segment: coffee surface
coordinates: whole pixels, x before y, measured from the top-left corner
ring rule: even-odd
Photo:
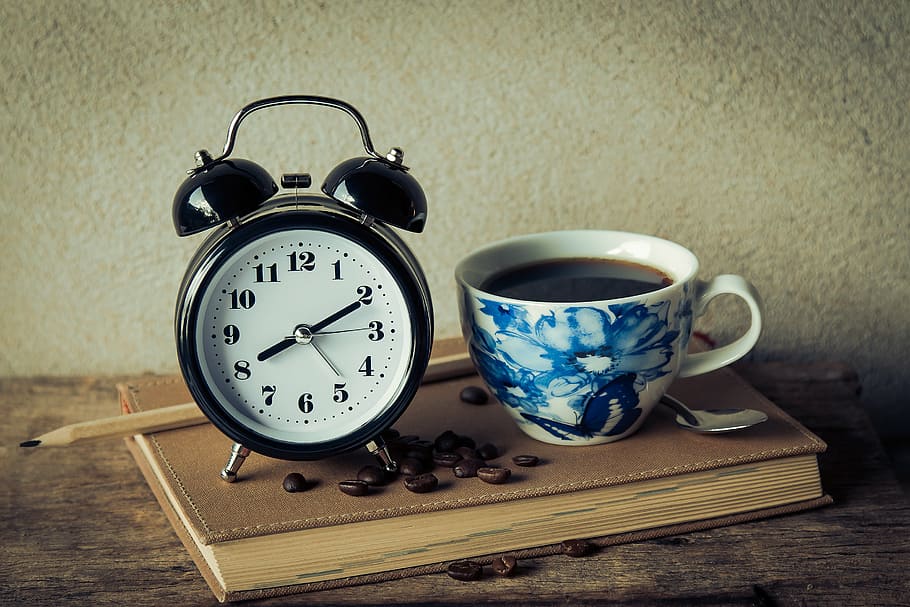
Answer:
[[[479,286],[481,290],[499,296],[518,300],[563,303],[595,301],[635,296],[671,285],[672,281],[662,270],[628,261],[592,258],[572,258],[551,260],[512,267],[492,275]]]

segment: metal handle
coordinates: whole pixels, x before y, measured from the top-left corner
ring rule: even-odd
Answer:
[[[228,157],[233,149],[236,138],[237,131],[242,120],[255,111],[271,107],[295,104],[316,105],[334,108],[343,111],[353,118],[359,127],[364,148],[368,155],[381,160],[386,160],[374,150],[366,122],[360,113],[352,106],[340,100],[326,97],[302,95],[288,95],[262,99],[249,104],[243,108],[235,115],[230,124],[226,142],[222,154],[218,157],[206,163],[221,161]]]

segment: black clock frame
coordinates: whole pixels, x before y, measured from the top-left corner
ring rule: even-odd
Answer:
[[[433,340],[433,316],[429,290],[417,260],[403,241],[389,228],[377,221],[367,221],[327,197],[287,195],[277,197],[267,206],[237,225],[221,227],[205,241],[189,264],[178,295],[175,322],[178,361],[188,389],[202,411],[217,428],[234,441],[260,454],[286,460],[316,460],[354,450],[374,440],[400,417],[416,393],[428,364]],[[263,236],[297,228],[328,231],[352,240],[368,249],[389,269],[405,296],[413,339],[409,360],[410,370],[406,380],[390,405],[377,417],[348,435],[329,441],[313,443],[292,443],[265,436],[244,425],[226,412],[202,375],[196,340],[200,295],[211,280],[220,264],[243,246]]]

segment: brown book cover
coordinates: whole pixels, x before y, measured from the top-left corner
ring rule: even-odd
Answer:
[[[723,370],[675,382],[671,392],[694,408],[752,407],[767,412],[770,420],[746,431],[722,435],[699,435],[677,427],[670,412],[658,407],[635,436],[614,443],[583,448],[543,444],[524,435],[495,400],[481,406],[463,403],[458,395],[466,385],[482,385],[476,374],[424,384],[395,429],[430,441],[447,429],[497,447],[501,455],[490,463],[511,468],[513,474],[506,484],[487,484],[477,478],[457,478],[450,469],[435,467],[440,487],[426,494],[409,493],[398,479],[359,498],[340,493],[337,482],[355,477],[360,467],[377,461],[364,450],[314,462],[289,462],[252,454],[241,469],[238,483],[226,484],[219,477],[232,443],[209,424],[132,437],[126,442],[164,511],[219,601],[240,600],[303,592],[443,571],[450,561],[466,558],[488,563],[496,554],[510,553],[522,558],[557,553],[561,539],[586,538],[601,546],[744,522],[831,503],[821,486],[816,457],[826,444],[729,370]],[[179,376],[146,376],[120,386],[121,405],[126,412],[137,412],[190,401],[189,393]],[[281,482],[289,472],[301,472],[313,486],[301,493],[285,493]],[[541,464],[527,468],[515,466],[510,459],[519,454],[536,454]]]

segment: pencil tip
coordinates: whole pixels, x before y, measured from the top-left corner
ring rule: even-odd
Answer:
[[[20,447],[35,447],[41,444],[41,440],[34,439],[32,440],[25,441],[19,444]]]

